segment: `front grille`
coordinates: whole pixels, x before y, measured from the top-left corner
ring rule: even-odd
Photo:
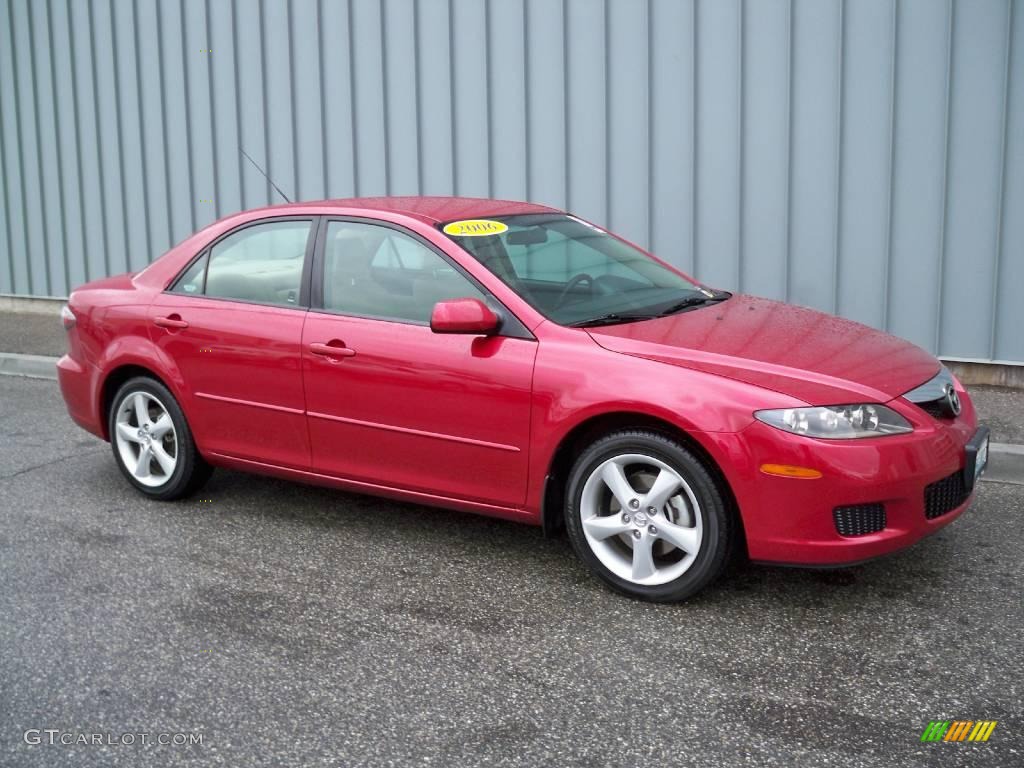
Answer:
[[[833,512],[836,530],[840,535],[848,537],[862,536],[883,530],[886,525],[886,515],[884,505],[880,503],[872,503],[857,505],[836,507]]]
[[[936,419],[950,419],[954,418],[953,414],[947,411],[945,404],[947,400],[942,399],[916,403],[920,408]]]
[[[948,408],[947,389],[955,386],[952,374],[943,366],[933,378],[923,384],[908,392],[904,393],[903,397],[916,405],[936,419],[951,419],[956,417]]]
[[[925,488],[925,514],[928,519],[933,519],[948,513],[960,506],[967,500],[969,493],[966,487],[962,471],[958,471],[946,477],[929,485]]]

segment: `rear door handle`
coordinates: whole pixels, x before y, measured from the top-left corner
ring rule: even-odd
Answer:
[[[331,342],[325,343],[311,343],[309,346],[310,351],[314,354],[337,359],[351,357],[356,354],[355,350],[347,347],[339,340],[332,340]]]
[[[159,327],[171,329],[184,329],[189,327],[189,323],[181,319],[179,315],[173,314],[167,317],[158,317],[154,319],[154,324]]]

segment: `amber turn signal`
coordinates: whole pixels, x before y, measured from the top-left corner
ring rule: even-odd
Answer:
[[[773,464],[763,464],[760,468],[761,472],[766,474],[784,477],[802,479],[817,479],[822,477],[822,473],[817,470],[809,468],[791,465]]]

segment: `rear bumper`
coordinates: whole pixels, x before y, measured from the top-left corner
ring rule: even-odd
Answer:
[[[809,566],[840,566],[870,560],[905,548],[956,520],[970,505],[974,495],[961,495],[959,504],[930,519],[926,514],[926,487],[964,471],[967,444],[977,429],[972,405],[966,400],[963,414],[953,422],[941,423],[925,415],[915,417],[915,430],[912,434],[874,439],[843,441],[815,440],[792,435],[758,422],[736,434],[723,465],[739,504],[751,560]],[[840,536],[833,513],[835,508],[880,503],[885,511],[885,527],[875,532],[852,536]],[[788,464],[817,469],[823,476],[817,479],[799,479],[763,474],[759,467],[765,463]]]
[[[57,377],[68,412],[74,422],[87,431],[106,440],[98,411],[98,399],[95,395],[95,377],[92,370],[86,365],[79,363],[68,355],[63,355],[57,363]]]

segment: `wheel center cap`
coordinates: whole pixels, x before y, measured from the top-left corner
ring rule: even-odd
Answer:
[[[647,515],[642,512],[636,512],[633,517],[633,519],[637,526],[642,527],[647,525],[648,519]]]

